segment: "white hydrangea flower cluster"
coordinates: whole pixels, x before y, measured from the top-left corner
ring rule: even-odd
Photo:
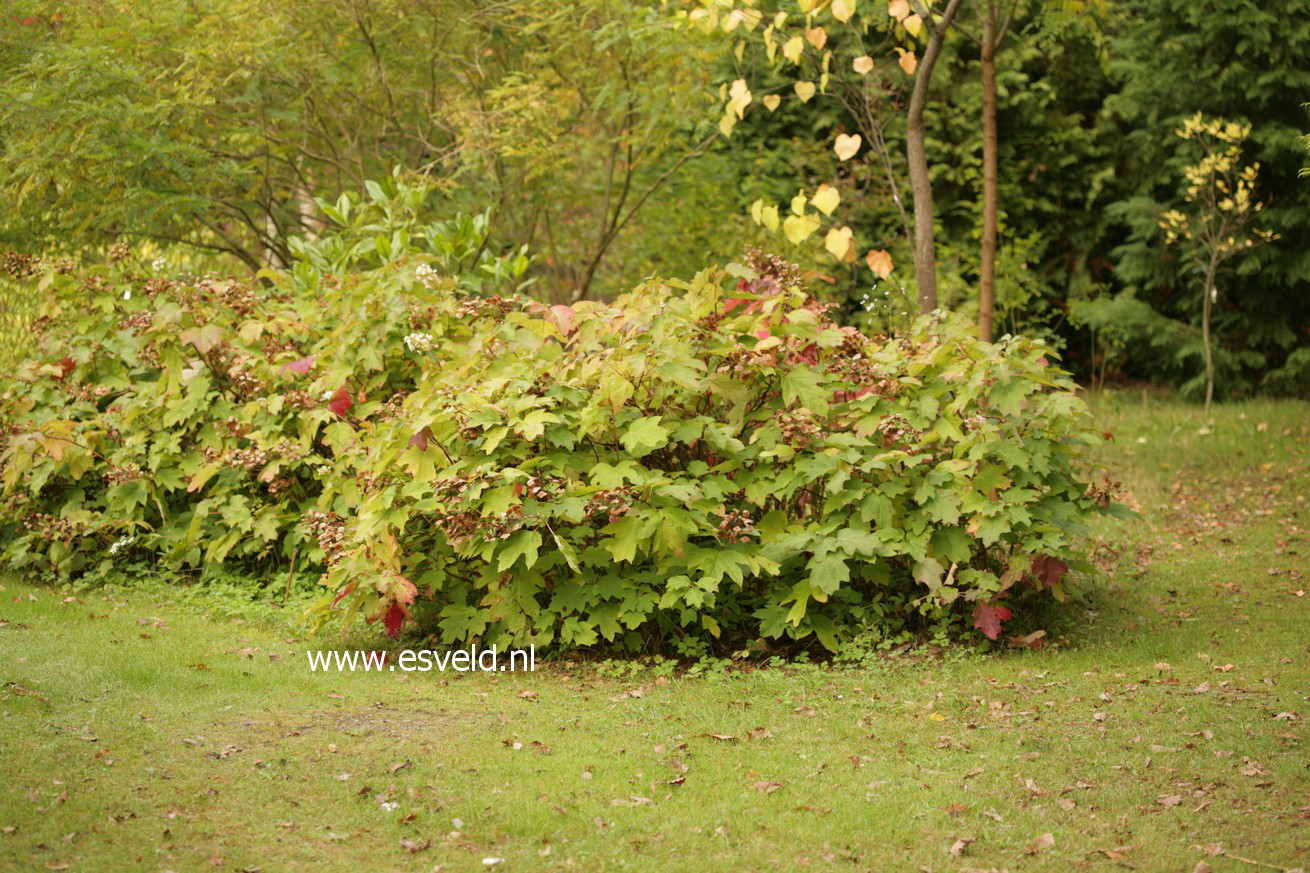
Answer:
[[[426,287],[434,290],[440,278],[437,272],[429,264],[423,263],[416,268],[415,274],[417,279]]]
[[[408,350],[412,352],[425,352],[429,351],[433,348],[434,340],[433,336],[427,333],[415,332],[406,336],[403,341]]]
[[[114,556],[134,543],[136,540],[136,536],[125,536],[114,542],[110,547],[109,552],[110,556]]]
[[[151,263],[152,269],[157,272],[161,272],[167,269],[168,265],[167,259],[161,256],[154,259]]]

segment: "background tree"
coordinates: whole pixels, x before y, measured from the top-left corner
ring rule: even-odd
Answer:
[[[17,28],[17,40],[0,54],[0,150],[4,166],[0,197],[0,238],[41,250],[74,249],[126,235],[182,244],[237,257],[251,268],[289,263],[289,238],[318,228],[313,196],[355,190],[399,164],[440,182],[434,208],[491,213],[491,245],[541,243],[541,283],[552,296],[586,296],[622,234],[707,144],[696,124],[708,108],[706,47],[687,42],[656,9],[638,0],[479,3],[471,0],[312,0],[292,6],[240,0],[200,6],[180,0],[141,5],[31,4],[34,26]],[[716,229],[704,211],[689,211],[687,233],[704,236]]]
[[[1184,169],[1185,185],[1181,193],[1183,208],[1164,211],[1160,223],[1167,244],[1181,246],[1186,259],[1195,265],[1203,277],[1201,328],[1205,367],[1205,409],[1208,414],[1213,398],[1215,384],[1211,332],[1211,313],[1219,295],[1217,276],[1226,263],[1235,256],[1276,238],[1273,232],[1251,227],[1265,207],[1254,195],[1260,164],[1242,164],[1243,143],[1250,132],[1250,126],[1203,117],[1199,112],[1187,120],[1177,132],[1178,137],[1199,145],[1200,157]]]
[[[960,0],[949,0],[939,16],[934,16],[929,7],[919,0],[909,0],[915,11],[926,24],[928,38],[915,77],[907,112],[906,135],[907,155],[915,212],[914,254],[920,311],[926,313],[938,308],[937,279],[937,262],[934,229],[935,217],[931,179],[927,162],[926,145],[925,110],[934,71],[949,29],[959,9]]]
[[[1009,32],[1018,2],[1013,0],[1004,5],[996,0],[975,0],[974,6],[980,24],[976,35],[961,24],[956,26],[971,37],[979,47],[982,87],[981,119],[983,167],[982,208],[983,222],[981,240],[978,310],[979,337],[989,343],[993,336],[997,239],[999,230],[999,189],[997,111],[997,78],[996,57]]]
[[[1310,290],[1310,248],[1300,242],[1310,237],[1310,187],[1297,179],[1305,158],[1298,139],[1310,125],[1302,94],[1310,93],[1310,0],[1289,0],[1274,7],[1256,6],[1240,0],[1129,0],[1114,5],[1107,48],[1116,91],[1105,98],[1105,121],[1118,136],[1116,201],[1107,214],[1119,227],[1104,234],[1098,248],[1113,259],[1118,297],[1106,294],[1079,313],[1097,329],[1117,331],[1125,340],[1114,362],[1130,376],[1176,382],[1200,398],[1205,381],[1194,376],[1203,366],[1204,348],[1195,332],[1170,326],[1195,324],[1192,266],[1160,249],[1158,222],[1161,211],[1175,197],[1178,176],[1193,159],[1172,133],[1197,111],[1251,126],[1244,154],[1260,164],[1261,187],[1272,196],[1260,224],[1280,237],[1276,242],[1237,254],[1228,265],[1238,292],[1223,296],[1212,315],[1212,327],[1226,342],[1212,351],[1226,391],[1244,393],[1263,387],[1283,391],[1310,391]]]
[[[756,99],[752,90],[769,82],[768,72],[743,69],[746,50],[765,55],[764,70],[779,73],[788,97],[806,105],[817,95],[837,98],[851,115],[847,120],[859,133],[836,132],[832,147],[839,160],[846,163],[866,150],[885,177],[914,253],[918,308],[925,313],[938,306],[932,180],[927,164],[925,114],[933,73],[961,0],[948,0],[939,12],[916,0],[893,0],[885,7],[866,8],[845,0],[829,3],[801,0],[767,16],[750,1],[725,13],[715,3],[707,2],[687,17],[707,33],[720,29],[733,36],[738,76],[725,91],[724,133],[729,135]],[[753,217],[798,245],[816,233],[841,203],[831,179],[815,190],[813,199],[804,191],[791,201],[791,214],[782,219],[775,206],[759,204]],[[885,128],[890,115],[901,114],[903,80],[890,70],[894,65],[909,82],[909,95],[903,111],[905,160],[915,214],[911,226],[900,195],[901,186],[886,143]],[[855,263],[857,240],[850,226],[833,223],[823,237],[825,247],[838,262]],[[864,261],[878,277],[887,278],[893,264],[884,250],[871,250]],[[770,112],[778,109],[783,96],[770,92],[760,101]]]

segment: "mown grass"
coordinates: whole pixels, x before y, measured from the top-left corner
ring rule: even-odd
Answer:
[[[1252,403],[1221,408],[1206,422],[1196,409],[1135,396],[1100,397],[1097,413],[1116,439],[1101,453],[1144,512],[1139,522],[1105,524],[1096,551],[1109,576],[1050,618],[1048,648],[883,659],[870,669],[777,668],[691,678],[556,662],[534,674],[309,673],[303,644],[275,622],[210,616],[139,593],[78,595],[11,580],[0,596],[0,862],[1,869],[262,869],[473,870],[498,857],[504,870],[1026,870],[1126,868],[1156,870],[1293,868],[1310,860],[1310,759],[1304,737],[1310,689],[1310,608],[1305,559],[1310,406],[1293,403]]]

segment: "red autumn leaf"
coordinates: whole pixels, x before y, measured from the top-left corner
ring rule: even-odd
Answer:
[[[399,636],[400,630],[404,622],[408,617],[408,610],[406,606],[398,602],[392,603],[385,614],[383,621],[388,635],[394,638]]]
[[[998,640],[1002,623],[1012,618],[1012,612],[1008,607],[995,605],[988,603],[978,603],[973,611],[974,627],[979,630],[991,640]]]
[[[61,382],[69,375],[76,365],[75,361],[70,357],[63,357],[58,363],[58,365],[62,371],[58,378]]]
[[[850,391],[838,390],[834,392],[834,402],[850,402],[861,398],[869,394],[874,390],[874,386],[868,385],[858,391]]]
[[[317,355],[312,355],[286,364],[281,367],[281,372],[292,372],[306,375],[316,362]]]
[[[1032,571],[1038,582],[1039,588],[1044,590],[1053,586],[1059,582],[1064,573],[1068,571],[1068,565],[1057,558],[1049,556],[1042,556],[1035,559],[1033,563]]]
[[[356,583],[352,581],[340,592],[332,602],[332,606],[335,607],[338,603],[352,592],[356,588]]]
[[[415,585],[403,576],[396,576],[401,583],[399,592],[392,592],[396,599],[389,605],[383,617],[384,626],[388,635],[394,638],[398,636],[401,628],[409,616],[408,606],[413,603],[417,593],[417,589]]]
[[[723,304],[723,314],[726,315],[739,306],[743,306],[745,314],[753,314],[761,309],[763,301],[759,300],[750,300],[743,298],[727,298]],[[755,285],[745,280],[740,280],[737,285],[737,291],[744,293],[753,293],[756,289]]]
[[[408,447],[412,447],[417,448],[421,451],[425,451],[428,447],[428,441],[432,434],[430,426],[426,426],[412,435],[408,441]]]
[[[353,400],[349,392],[343,387],[338,389],[332,396],[329,402],[329,407],[337,416],[344,416],[349,412],[353,405]]]
[[[560,304],[549,307],[552,319],[559,328],[562,333],[566,336],[572,333],[574,329],[575,313],[572,307]]]

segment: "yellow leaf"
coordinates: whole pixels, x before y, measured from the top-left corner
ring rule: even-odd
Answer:
[[[937,722],[942,722],[946,720],[946,717],[942,714],[937,712],[933,712],[928,715],[929,720]]]
[[[802,102],[807,102],[813,97],[816,92],[816,86],[813,82],[803,81],[799,81],[794,84],[795,92]]]
[[[729,94],[729,107],[736,115],[738,119],[744,117],[744,110],[752,100],[752,95],[744,78],[733,81]]]
[[[857,0],[833,0],[831,7],[831,11],[834,17],[839,21],[844,23],[849,21],[854,13]]]
[[[858,134],[852,135],[840,134],[836,138],[834,146],[835,152],[840,160],[845,161],[855,156],[858,152],[862,143],[862,137]]]
[[[804,48],[804,41],[802,37],[798,35],[793,37],[786,42],[783,47],[782,52],[785,58],[794,64],[799,64]]]
[[[827,34],[823,27],[816,26],[806,31],[805,38],[816,50],[822,50],[827,42]]]
[[[872,71],[874,67],[874,61],[870,56],[865,55],[854,59],[853,64],[854,70],[861,75],[865,75]]]
[[[815,207],[826,215],[830,216],[840,203],[840,194],[837,189],[826,184],[822,184],[818,188],[810,201]]]
[[[917,14],[913,14],[908,16],[902,21],[902,25],[910,35],[916,38],[921,34],[923,26],[922,18]]]
[[[763,199],[757,199],[751,206],[751,216],[754,222],[764,226],[772,232],[776,232],[779,225],[779,213],[776,205],[765,205]]]
[[[804,215],[807,201],[803,190],[793,197],[790,203],[790,207],[794,215]]]
[[[783,223],[783,232],[787,239],[794,245],[799,245],[819,229],[819,219],[815,216],[789,216]]]
[[[818,0],[798,0],[798,5],[802,13],[809,13],[815,6]]]
[[[839,261],[846,261],[853,260],[854,256],[853,232],[847,225],[840,228],[833,228],[828,231],[824,243],[826,249]]]
[[[888,7],[889,16],[899,21],[902,21],[911,14],[911,9],[908,0],[890,0]]]
[[[734,113],[729,109],[721,119],[719,125],[719,129],[722,135],[726,138],[730,138],[733,129],[738,119]]]
[[[870,270],[876,274],[880,279],[886,279],[893,272],[893,262],[889,253],[884,250],[870,250],[866,255],[866,262]]]
[[[776,110],[780,104],[781,99],[777,94],[773,94],[763,97],[761,103],[771,112]]]
[[[898,47],[897,50],[900,56],[898,62],[901,68],[909,75],[913,75],[917,67],[917,59],[913,52],[907,51]]]

